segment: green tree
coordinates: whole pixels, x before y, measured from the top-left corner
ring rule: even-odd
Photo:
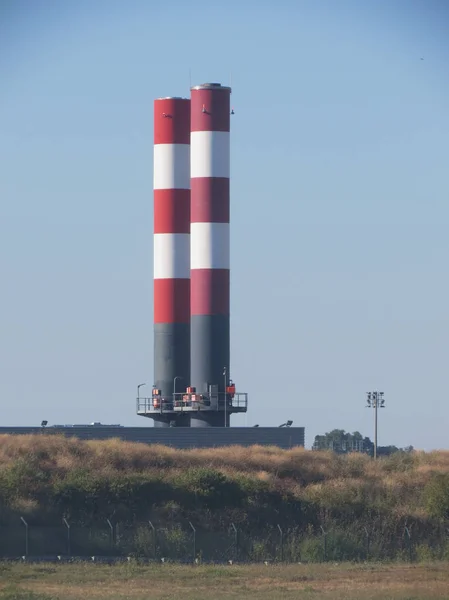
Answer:
[[[352,433],[347,432],[341,429],[335,429],[322,435],[316,435],[313,446],[313,450],[332,450],[338,453],[345,453],[357,451],[359,452],[366,451],[370,452],[373,445],[369,438],[364,438],[360,432],[356,431]]]

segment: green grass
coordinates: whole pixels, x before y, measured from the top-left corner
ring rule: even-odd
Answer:
[[[143,566],[134,562],[113,566],[82,564],[56,565],[0,564],[0,600],[214,600],[232,599],[253,600],[430,600],[449,598],[449,563],[383,565],[379,564],[360,565],[342,564],[320,565],[280,565],[184,566],[171,564]]]

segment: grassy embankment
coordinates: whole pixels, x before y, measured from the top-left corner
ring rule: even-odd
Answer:
[[[327,558],[339,560],[361,558],[368,552],[370,558],[409,556],[404,536],[404,525],[411,531],[414,558],[449,558],[449,546],[444,536],[444,521],[449,518],[449,452],[398,454],[375,462],[366,456],[358,454],[346,456],[296,449],[285,451],[270,447],[243,448],[239,447],[181,451],[163,447],[128,443],[117,440],[85,442],[47,434],[36,436],[0,436],[0,525],[20,524],[21,516],[31,525],[61,526],[62,515],[73,525],[90,527],[109,518],[124,525],[146,524],[123,552],[151,555],[152,547],[148,519],[176,545],[179,557],[190,553],[189,520],[203,534],[228,530],[232,523],[239,529],[240,558],[260,560],[269,554],[278,556],[278,524],[284,532],[284,559],[320,560],[324,555],[320,526],[327,532],[326,545]]]
[[[383,565],[377,564],[363,565],[335,564],[325,565],[236,565],[223,567],[211,566],[156,565],[145,567],[131,563],[112,567],[96,565],[0,565],[0,600],[155,600],[202,600],[234,598],[249,600],[425,600],[445,599],[449,598],[449,565],[445,563],[410,565]]]

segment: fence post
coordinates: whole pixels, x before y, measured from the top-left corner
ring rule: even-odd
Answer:
[[[120,534],[120,526],[118,521],[115,525],[115,544],[116,548],[120,548],[120,543],[121,539]],[[120,549],[118,552],[121,553]]]
[[[189,520],[189,524],[193,532],[193,562],[195,562],[196,556],[196,530],[192,523]]]
[[[324,526],[320,526],[321,532],[322,530],[323,540],[323,561],[326,562],[327,558],[327,535],[323,527]]]
[[[280,535],[280,540],[281,558],[281,562],[285,561],[284,560],[284,549],[283,536],[283,532],[279,524],[277,525]]]
[[[71,550],[70,531],[70,526],[68,522],[65,518],[63,518],[63,522],[67,529],[67,555],[70,556],[71,554]]]
[[[25,556],[28,556],[29,548],[29,543],[28,528],[28,524],[23,517],[19,517],[21,518],[21,522],[24,524],[25,528]]]
[[[234,523],[231,523],[231,525],[234,531],[234,560],[238,561],[239,548],[238,531]]]
[[[404,530],[407,535],[409,552],[409,559],[411,563],[413,559],[412,553],[412,549],[411,530],[406,526],[405,525]]]
[[[370,542],[370,534],[366,526],[364,528],[366,536],[366,560],[369,560]]]
[[[114,544],[114,529],[112,524],[110,520],[108,519],[107,518],[107,522],[110,528],[110,535],[111,549],[113,548]]]
[[[153,536],[153,548],[154,558],[156,561],[157,555],[157,545],[156,530],[153,524],[152,524],[151,520],[149,520],[149,524],[152,530]]]

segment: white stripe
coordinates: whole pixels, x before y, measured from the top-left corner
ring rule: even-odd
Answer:
[[[190,245],[191,247],[191,269],[212,269],[217,268],[226,269],[230,269],[230,245],[229,234],[230,232],[229,223],[191,223]]]
[[[230,132],[204,131],[198,132],[191,132],[191,178],[208,177],[230,177]]]
[[[164,233],[164,234],[154,234],[154,279],[190,278],[190,238],[189,234],[178,234]]]
[[[190,146],[187,144],[156,144],[154,147],[154,189],[190,189]]]

